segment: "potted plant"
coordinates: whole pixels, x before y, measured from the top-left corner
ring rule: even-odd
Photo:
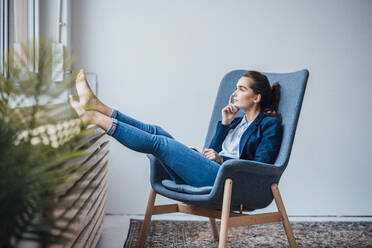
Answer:
[[[77,71],[69,75],[64,75],[63,80],[56,82],[54,77],[70,68],[75,59],[70,53],[70,49],[64,48],[62,53],[55,51],[53,42],[42,39],[38,42],[32,41],[22,44],[22,50],[11,49],[5,60],[4,66],[5,70],[0,74],[0,218],[0,247],[16,247],[26,240],[44,246],[51,244],[62,244],[69,240],[69,233],[73,231],[68,226],[78,219],[69,219],[62,216],[55,216],[50,213],[59,209],[64,209],[64,205],[58,202],[51,193],[64,185],[67,181],[76,176],[76,172],[80,167],[79,158],[86,155],[80,148],[84,137],[91,134],[92,130],[81,123],[79,119],[68,103],[67,92],[73,87]],[[56,104],[55,99],[62,99],[66,95],[65,101]]]

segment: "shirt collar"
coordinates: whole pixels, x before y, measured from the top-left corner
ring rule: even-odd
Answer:
[[[242,118],[241,119],[240,124],[239,122],[238,127],[244,126],[248,126],[248,125],[245,114],[244,114]]]
[[[249,123],[248,124],[245,114],[241,117],[241,120],[239,124],[238,123],[239,128],[241,126],[247,126],[254,122],[257,118],[257,121],[260,116],[261,113],[262,115],[262,112],[261,112]]]

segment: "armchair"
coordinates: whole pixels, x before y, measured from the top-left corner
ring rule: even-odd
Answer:
[[[197,188],[186,185],[178,185],[170,180],[169,176],[162,166],[161,161],[151,154],[146,154],[150,161],[151,175],[151,189],[138,247],[144,247],[152,215],[179,212],[208,217],[213,235],[215,240],[219,240],[219,248],[226,247],[228,228],[241,226],[245,226],[275,222],[282,222],[291,248],[297,246],[278,187],[281,176],[288,164],[304,95],[309,73],[306,69],[290,73],[264,73],[271,83],[279,81],[281,88],[281,98],[279,106],[279,110],[282,116],[283,136],[280,151],[274,164],[268,164],[251,160],[231,159],[224,162],[220,167],[213,186],[209,187]],[[226,100],[233,91],[236,83],[247,70],[235,70],[226,74],[220,83],[203,149],[208,147],[215,132],[216,125],[221,117],[221,110],[226,104]],[[249,212],[267,207],[274,199],[277,206],[278,212],[251,215],[242,213],[243,210]],[[176,204],[154,205],[156,193],[181,202]],[[219,232],[215,219],[221,219],[221,227]],[[242,116],[244,112],[239,112],[236,116]]]

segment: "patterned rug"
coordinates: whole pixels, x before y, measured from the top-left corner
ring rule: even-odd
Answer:
[[[372,248],[372,222],[291,222],[292,229],[297,243],[299,247],[367,247]],[[218,241],[214,241],[209,223],[208,221],[184,221],[152,220],[145,247],[201,247],[205,248],[214,247],[218,247]],[[281,223],[269,223],[267,224],[229,228],[227,247],[289,247],[288,241],[283,227]],[[131,219],[127,239],[123,248],[137,247],[143,220]],[[220,220],[216,220],[218,226],[220,229]]]

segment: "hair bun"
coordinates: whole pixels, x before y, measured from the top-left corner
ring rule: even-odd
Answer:
[[[280,86],[279,82],[276,82],[272,84],[271,88],[273,88],[280,87]]]

